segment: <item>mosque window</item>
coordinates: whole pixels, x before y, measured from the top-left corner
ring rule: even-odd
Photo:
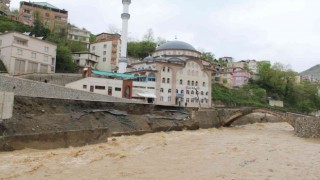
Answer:
[[[206,95],[208,95],[208,92],[206,92]]]
[[[189,94],[189,90],[186,90],[186,94]]]
[[[163,103],[163,99],[164,99],[162,95],[160,98],[161,103],[162,101]]]
[[[184,94],[184,90],[181,90],[181,94]]]
[[[188,85],[190,85],[190,81],[188,79],[187,84]]]
[[[168,66],[167,72],[170,72],[170,68]]]
[[[194,86],[194,81],[192,81],[191,85]]]
[[[194,91],[192,89],[191,94],[194,94]]]
[[[204,93],[205,92],[201,91],[201,95],[204,95]]]
[[[165,67],[163,67],[163,72],[165,72]]]
[[[165,78],[162,78],[162,83],[165,83]]]
[[[165,90],[162,88],[160,88],[160,92],[163,92]]]
[[[179,91],[180,90],[176,89],[176,93],[179,93]]]
[[[191,103],[194,103],[194,98],[191,98]]]
[[[201,103],[204,103],[204,101],[205,100],[201,99]]]
[[[148,75],[148,81],[153,81],[154,83],[155,79],[156,81],[155,74],[152,73]]]
[[[170,78],[167,78],[167,83],[170,83]]]
[[[195,84],[195,86],[198,86],[198,81],[196,81]]]
[[[203,87],[207,86],[206,85],[205,81],[204,83],[203,81]]]
[[[168,98],[168,102],[171,102],[171,98],[172,99],[170,95]]]
[[[181,79],[180,81],[180,85],[183,85],[183,80]]]
[[[168,93],[171,93],[171,89],[168,89]]]
[[[189,98],[186,98],[186,102],[189,102]]]

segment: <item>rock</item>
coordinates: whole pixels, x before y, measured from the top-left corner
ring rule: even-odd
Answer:
[[[37,131],[33,128],[31,130],[33,131]]]

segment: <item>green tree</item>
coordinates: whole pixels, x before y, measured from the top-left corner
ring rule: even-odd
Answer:
[[[156,48],[156,43],[148,41],[143,41],[141,42],[129,42],[128,45],[128,56],[134,57],[135,58],[139,58],[141,59],[146,57],[154,52]]]
[[[24,32],[30,32],[31,30],[31,26],[26,25],[20,22],[11,20],[6,17],[2,16],[0,16],[0,32],[11,31],[15,31],[23,33]]]
[[[148,29],[146,34],[144,35],[142,40],[148,42],[154,42],[155,41],[154,37],[154,33],[152,29],[150,29],[152,28]]]
[[[63,44],[58,44],[57,50],[56,63],[56,72],[63,72],[61,73],[70,72],[75,72],[76,68],[76,64],[73,63],[72,57],[72,53],[68,46],[66,46]]]
[[[94,34],[90,34],[89,42],[91,43],[96,41],[96,36]]]
[[[215,55],[213,53],[209,52],[206,52],[202,53],[200,57],[203,59],[205,59],[213,62],[215,58]]]
[[[34,23],[33,21],[33,26],[31,31],[31,35],[33,35],[37,37],[42,37],[46,38],[49,35],[50,31],[49,29],[45,28],[42,22],[41,16],[39,11],[34,11],[33,13]]]

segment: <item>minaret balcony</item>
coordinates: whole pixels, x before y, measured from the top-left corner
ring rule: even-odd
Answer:
[[[128,13],[122,13],[121,16],[122,19],[130,19],[130,14]]]

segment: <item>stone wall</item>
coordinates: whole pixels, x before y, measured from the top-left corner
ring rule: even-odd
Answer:
[[[117,102],[129,103],[138,102],[127,99],[120,98],[104,95],[72,89],[57,85],[34,81],[18,78],[7,76],[0,75],[0,91],[13,92],[16,96],[39,97],[51,98],[64,99],[83,100],[92,101]]]
[[[300,137],[309,138],[320,138],[320,117],[307,117],[303,118],[298,118],[295,122],[295,134]]]
[[[58,73],[54,74],[34,74],[22,75],[18,77],[20,78],[27,79],[40,82],[44,82],[47,81],[47,83],[52,84],[54,84],[64,86],[69,83],[72,82],[79,80],[83,77],[82,76],[81,74],[71,74]]]

